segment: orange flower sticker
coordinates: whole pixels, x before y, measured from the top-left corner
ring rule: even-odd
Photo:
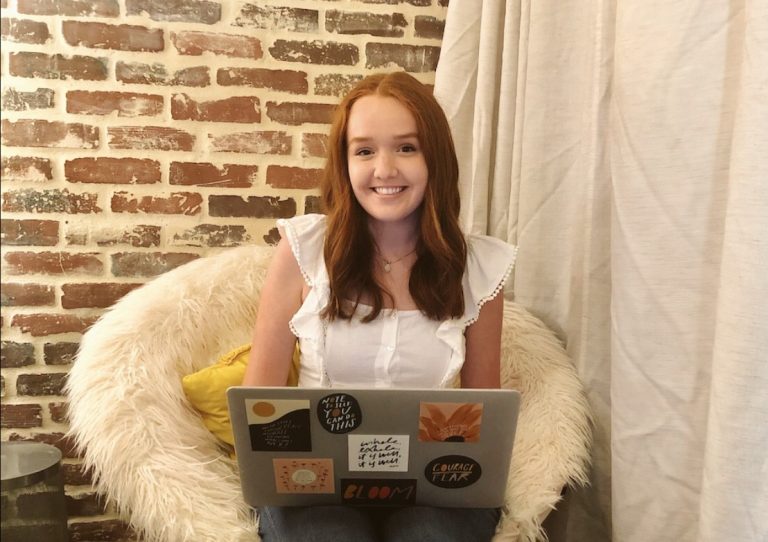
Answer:
[[[419,441],[454,442],[478,442],[479,440],[483,407],[482,403],[430,403],[422,402],[420,406],[419,429]]]

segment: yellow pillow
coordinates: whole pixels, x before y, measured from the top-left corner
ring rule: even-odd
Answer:
[[[226,391],[230,386],[241,386],[250,353],[251,345],[247,344],[235,349],[221,357],[216,363],[197,372],[182,377],[182,386],[185,394],[191,404],[201,414],[205,427],[222,441],[233,446],[234,442],[227,404]],[[298,381],[299,351],[297,344],[293,357],[293,362],[290,369],[287,386],[296,386]]]

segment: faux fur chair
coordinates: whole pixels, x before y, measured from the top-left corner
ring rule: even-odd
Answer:
[[[265,271],[273,252],[270,248],[240,247],[192,262],[167,273],[125,296],[86,333],[68,380],[70,431],[83,452],[85,465],[93,470],[97,490],[107,498],[145,541],[257,541],[256,519],[242,500],[236,465],[186,400],[180,379],[211,364],[222,354],[249,341]],[[522,401],[504,511],[495,541],[532,540],[542,537],[541,522],[555,506],[565,485],[584,483],[590,437],[588,408],[572,364],[554,334],[521,307],[508,302],[504,314],[502,384],[522,391]]]

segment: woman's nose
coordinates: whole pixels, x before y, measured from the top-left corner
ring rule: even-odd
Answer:
[[[390,153],[384,152],[380,152],[376,161],[374,174],[376,178],[384,179],[393,177],[397,175],[396,161]]]

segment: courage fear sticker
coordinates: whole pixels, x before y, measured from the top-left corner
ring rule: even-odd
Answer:
[[[337,434],[341,434],[349,432],[359,427],[362,422],[362,412],[358,401],[351,395],[344,393],[334,393],[324,397],[318,402],[317,411],[318,418],[322,427],[331,433]]]
[[[447,455],[435,459],[429,462],[425,469],[425,476],[429,482],[438,487],[453,489],[463,488],[473,484],[478,481],[481,475],[481,468],[478,462],[471,458],[459,455]]]

